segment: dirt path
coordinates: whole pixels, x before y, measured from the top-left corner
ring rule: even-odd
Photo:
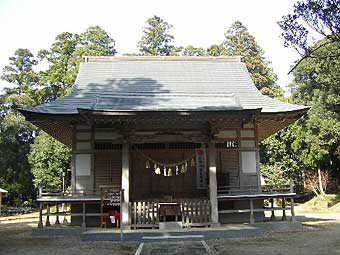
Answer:
[[[245,255],[250,254],[297,254],[301,255],[332,254],[340,254],[340,213],[306,213],[297,208],[297,219],[303,222],[305,230],[296,232],[271,233],[264,237],[252,238],[235,238],[207,240],[207,244],[213,250],[215,254],[241,254]],[[33,255],[63,255],[68,254],[72,255],[81,254],[89,255],[120,254],[134,254],[138,247],[139,243],[135,242],[127,242],[122,244],[118,242],[83,242],[77,237],[35,237],[30,235],[32,227],[37,227],[37,219],[35,213],[24,217],[0,218],[0,255],[20,255],[24,254]],[[144,246],[141,254],[145,255],[150,254],[208,254],[204,247],[198,242],[182,242],[169,242],[147,243]]]

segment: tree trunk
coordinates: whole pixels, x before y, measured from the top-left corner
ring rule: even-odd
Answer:
[[[321,195],[325,195],[325,191],[324,191],[322,183],[321,172],[320,167],[318,170],[319,185],[319,187]]]

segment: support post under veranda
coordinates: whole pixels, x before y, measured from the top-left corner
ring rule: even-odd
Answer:
[[[43,221],[42,217],[43,209],[43,203],[40,203],[39,206],[39,217],[38,228],[43,228]]]

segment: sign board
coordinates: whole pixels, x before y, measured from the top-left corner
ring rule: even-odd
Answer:
[[[120,206],[120,191],[110,191],[112,192],[107,192],[106,194],[106,198],[108,198],[108,202],[105,203],[105,204],[113,206]]]
[[[197,189],[206,189],[207,187],[207,178],[206,159],[206,152],[204,148],[200,148],[196,149],[196,173]]]

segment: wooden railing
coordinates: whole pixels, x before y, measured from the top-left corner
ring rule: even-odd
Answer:
[[[293,192],[293,186],[294,185],[291,184],[287,185],[282,185],[278,186],[270,185],[262,185],[261,187],[252,185],[234,186],[219,186],[217,190],[218,194],[247,194],[268,193],[273,193],[278,192],[282,193],[287,192]]]
[[[203,199],[199,199],[195,200],[191,200],[183,201],[181,205],[182,209],[182,220],[183,226],[187,227],[198,226],[209,226],[211,221],[210,211],[211,211],[210,205],[210,201],[207,199],[201,200]]]
[[[249,200],[249,209],[234,209],[218,210],[219,214],[242,213],[250,213],[250,224],[255,222],[254,216],[254,212],[262,212],[271,211],[271,220],[275,220],[275,211],[282,211],[282,220],[286,220],[286,211],[291,211],[291,221],[295,222],[294,202],[294,198],[296,194],[294,192],[293,185],[289,184],[291,185],[275,186],[264,185],[260,187],[251,186],[235,187],[227,186],[223,187],[219,187],[218,192],[218,197],[219,201],[226,201]],[[256,200],[265,200],[265,199],[269,200],[270,206],[264,206],[260,208],[254,208],[253,202]],[[280,206],[275,208],[274,204],[274,199],[281,200]],[[286,206],[286,200],[290,200],[290,206]]]
[[[100,197],[100,190],[90,189],[79,189],[71,191],[72,190],[67,190],[63,191],[60,189],[39,189],[39,192],[38,197],[77,197],[96,196]]]
[[[159,206],[158,202],[148,201],[136,201],[130,203],[131,226],[131,227],[135,229],[138,228],[154,228],[158,227],[159,219],[159,215],[158,210]]]
[[[172,203],[178,205],[180,208],[180,216],[182,223],[183,227],[202,226],[209,226],[211,221],[210,214],[211,209],[210,206],[210,201],[207,199],[182,199]],[[163,203],[156,201],[148,200],[150,201],[138,201],[130,202],[131,227],[135,229],[138,228],[156,228],[159,226],[160,218],[160,207]]]

